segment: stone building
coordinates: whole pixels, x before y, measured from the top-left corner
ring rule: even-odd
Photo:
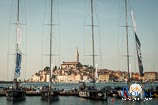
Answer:
[[[157,72],[145,72],[144,75],[144,81],[153,81],[157,79],[158,77],[158,76]]]
[[[61,68],[64,69],[77,69],[82,66],[80,62],[79,61],[79,53],[77,48],[76,55],[75,56],[76,60],[72,62],[67,62],[63,61],[62,65],[61,63]]]

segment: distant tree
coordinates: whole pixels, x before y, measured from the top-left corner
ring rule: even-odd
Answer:
[[[53,71],[57,70],[57,66],[55,66],[53,70]]]
[[[20,82],[21,82],[21,79],[17,80]]]
[[[46,66],[44,69],[44,71],[46,71],[50,70],[50,67]]]
[[[89,69],[93,69],[93,66],[91,65],[90,64]]]

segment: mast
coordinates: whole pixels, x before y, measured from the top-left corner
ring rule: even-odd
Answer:
[[[51,88],[51,80],[52,72],[51,74],[52,65],[51,67],[52,61],[52,24],[53,26],[52,21],[53,21],[52,18],[53,4],[53,0],[51,0],[50,7],[51,5],[50,10],[51,8],[50,13],[51,11],[50,16],[50,55],[49,59],[50,67],[50,72],[49,76],[50,74],[49,79],[49,91]]]
[[[17,0],[17,14],[16,27],[16,53],[18,53],[19,47],[19,33],[20,35],[19,30],[20,21],[19,16],[19,0]]]
[[[18,2],[17,9],[17,22],[19,22],[19,0],[16,2]]]
[[[129,85],[130,79],[129,66],[129,49],[128,36],[128,0],[125,0],[125,13],[126,25],[125,24],[126,30],[126,37],[127,51],[127,63],[128,77],[128,81],[127,81]]]
[[[20,29],[19,31],[20,25],[19,27],[20,23],[19,12],[20,11],[19,8],[20,7],[19,4],[20,6],[19,0],[17,0],[18,4],[17,2],[17,21],[16,26],[17,24],[16,29],[17,32],[16,35],[17,33],[16,38],[16,44],[17,42],[16,47],[16,52],[17,54],[20,46],[18,45],[20,44],[19,41],[20,35],[19,37],[20,32],[19,34]]]
[[[19,62],[18,59],[18,57],[21,56],[20,53],[20,48],[19,50],[20,44],[20,31],[19,33],[20,29],[20,25],[19,27],[20,23],[19,14],[19,6],[20,8],[19,4],[20,6],[19,0],[17,0],[17,12],[16,25],[16,56],[15,54],[16,58],[15,64],[16,64],[15,68],[14,81],[15,82],[17,82],[17,78],[20,76],[19,72],[20,74],[20,70],[19,69],[21,68],[17,68],[21,66],[16,63]],[[21,60],[20,63],[18,64],[21,64]],[[21,58],[22,57],[20,57],[20,58]]]
[[[93,75],[94,73],[95,68],[94,70],[95,67],[95,57],[94,44],[94,16],[92,15],[94,15],[93,11],[94,13],[93,8],[93,0],[91,0],[91,27],[92,41],[92,56],[93,66],[92,64],[93,68]]]
[[[136,24],[135,19],[133,13],[133,11],[131,11],[131,14],[133,26],[133,30],[135,38],[136,52],[138,63],[139,73],[141,77],[145,74],[143,72],[144,70],[142,60],[141,47],[141,43],[137,35],[136,28]],[[142,82],[142,81],[141,80],[141,82]]]

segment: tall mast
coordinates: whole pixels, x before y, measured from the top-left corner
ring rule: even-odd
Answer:
[[[93,11],[94,13],[93,8],[93,0],[91,0],[91,27],[92,41],[92,55],[93,67],[93,71],[94,73],[95,63],[95,57],[94,44],[94,22]]]
[[[17,22],[19,22],[19,0],[18,0],[17,11]]]
[[[125,0],[125,14],[126,24],[125,28],[126,26],[126,37],[127,51],[127,63],[128,77],[128,84],[130,80],[129,66],[129,50],[128,37],[128,0]]]
[[[20,67],[19,66],[21,65],[18,65],[17,64],[18,60],[17,58],[19,51],[20,44],[19,46],[20,42],[20,35],[19,30],[20,32],[20,25],[19,27],[20,23],[19,20],[20,22],[19,15],[19,6],[20,8],[19,4],[20,6],[19,0],[17,0],[17,12],[16,25],[16,45],[15,46],[16,50],[16,54],[15,57],[16,55],[15,66],[15,71],[14,78],[14,82],[17,82],[17,78],[21,75],[19,75],[20,73],[19,69],[17,72],[17,66]],[[21,60],[20,63],[21,64]],[[21,57],[20,56],[20,58],[21,58]]]
[[[50,9],[51,9],[50,13],[51,11],[50,16],[50,56],[49,60],[50,66],[50,74],[49,78],[50,76],[49,81],[49,88],[51,88],[51,80],[52,72],[51,74],[52,65],[51,67],[52,61],[52,27],[53,23],[52,22],[53,20],[52,19],[53,5],[53,0],[51,0],[51,4],[50,2],[51,5]]]
[[[18,42],[19,34],[19,30],[18,32],[20,22],[19,15],[19,0],[17,0],[17,14],[16,27],[16,51],[17,53],[19,48],[17,47],[19,47]]]

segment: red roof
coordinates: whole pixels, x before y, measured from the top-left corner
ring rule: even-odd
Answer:
[[[67,65],[76,64],[80,64],[80,62],[63,62],[62,66],[63,65]]]

